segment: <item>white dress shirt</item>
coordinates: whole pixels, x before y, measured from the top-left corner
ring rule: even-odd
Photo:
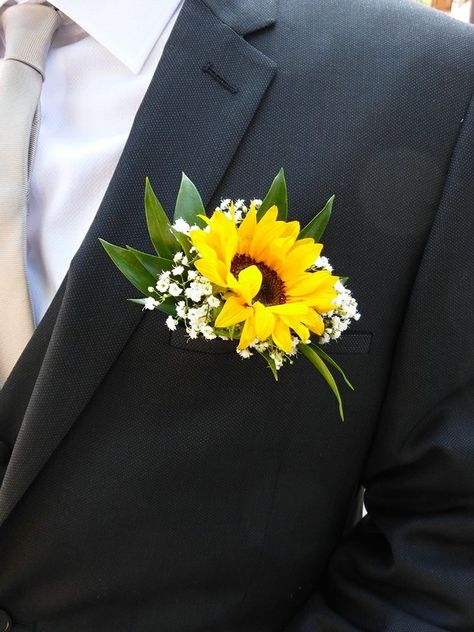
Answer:
[[[27,271],[36,325],[41,320],[68,269],[70,263],[92,222],[110,181],[129,134],[135,115],[148,87],[182,4],[183,0],[108,0],[51,0],[53,4],[68,17],[55,35],[47,60],[41,99],[42,118],[31,179],[27,223]],[[14,1],[0,0],[0,12]],[[4,56],[4,43],[0,41],[0,57]]]

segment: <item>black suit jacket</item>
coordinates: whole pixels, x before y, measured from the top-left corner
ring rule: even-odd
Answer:
[[[0,617],[11,618],[15,632],[339,632],[358,630],[401,632],[472,631],[474,627],[474,339],[473,335],[474,213],[473,143],[474,29],[406,0],[186,0],[137,117],[118,167],[98,213],[56,297],[0,393],[0,435],[4,473],[0,499]],[[196,183],[209,210],[223,197],[261,196],[282,164],[289,182],[290,216],[305,223],[332,193],[336,194],[335,212],[325,238],[326,252],[340,274],[347,275],[364,317],[331,349],[357,387],[345,396],[346,422],[341,424],[330,390],[304,359],[283,370],[277,384],[259,360],[243,361],[225,345],[186,340],[181,331],[170,334],[160,313],[144,311],[124,299],[137,294],[104,254],[97,237],[149,251],[142,203],[144,179],[147,174],[164,204],[171,212],[183,169]],[[360,521],[360,489],[364,486],[368,515]]]

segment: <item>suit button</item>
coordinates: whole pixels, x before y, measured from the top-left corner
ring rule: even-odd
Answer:
[[[8,613],[4,610],[0,610],[0,632],[8,632],[13,629],[12,628],[12,621]]]

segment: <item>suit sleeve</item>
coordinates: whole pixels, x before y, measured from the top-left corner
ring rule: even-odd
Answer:
[[[472,632],[474,628],[474,104],[471,98],[452,156],[442,197],[419,268],[397,344],[390,380],[376,434],[363,476],[367,515],[353,528],[334,552],[330,560],[324,593],[314,594],[284,632],[347,632],[356,630],[388,632]]]

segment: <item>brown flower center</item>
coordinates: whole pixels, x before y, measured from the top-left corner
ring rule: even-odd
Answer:
[[[267,306],[282,304],[286,303],[285,285],[276,272],[268,266],[262,262],[254,261],[249,255],[243,254],[236,254],[233,258],[231,264],[231,271],[235,277],[244,269],[250,266],[255,265],[260,271],[262,275],[262,282],[261,287],[254,300],[262,303]]]

